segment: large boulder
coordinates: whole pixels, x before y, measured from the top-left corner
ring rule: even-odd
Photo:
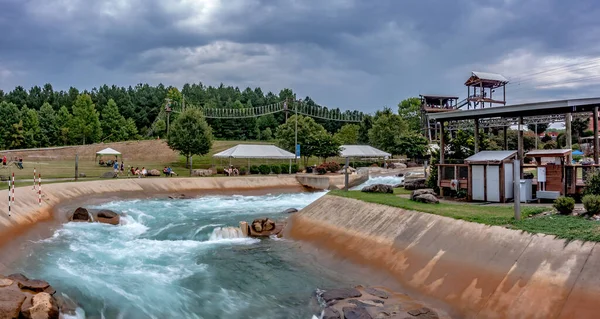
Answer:
[[[426,188],[426,179],[422,178],[418,178],[420,179],[406,180],[405,180],[404,184],[404,188],[408,190],[414,190]]]
[[[93,220],[91,220],[91,216],[88,211],[88,210],[82,207],[78,207],[70,217],[70,221],[81,222],[89,222]]]
[[[250,224],[249,231],[249,236],[254,237],[268,237],[274,235],[280,235],[285,225],[284,223],[278,223],[268,218],[260,218],[255,220]]]
[[[161,176],[161,172],[160,171],[156,169],[153,169],[148,172],[147,176]]]
[[[419,189],[417,190],[413,190],[411,193],[410,199],[415,201],[415,197],[426,194],[436,195],[435,191],[432,189]]]
[[[108,210],[91,211],[79,206],[69,218],[69,221],[78,222],[96,222],[114,225],[118,225],[120,222],[120,216],[118,213]]]
[[[26,299],[26,295],[18,290],[8,289],[0,289],[0,318],[14,319],[18,318],[21,311],[21,308]]]
[[[206,177],[214,175],[214,172],[210,169],[195,169],[194,171],[193,169],[191,176],[200,177]]]
[[[336,289],[326,290],[321,296],[323,300],[327,303],[328,303],[334,300],[340,300],[350,298],[354,298],[361,297],[362,293],[358,290],[354,288],[339,288],[341,289]]]
[[[117,174],[112,171],[108,171],[110,172],[106,172],[104,173],[99,177],[107,179],[110,178],[116,178],[117,176]]]
[[[33,296],[31,301],[32,305],[30,308],[21,311],[21,317],[29,319],[59,319],[59,309],[56,301],[50,294],[42,292],[37,294]]]
[[[373,184],[375,185],[366,186],[361,190],[362,192],[373,193],[388,193],[393,194],[393,190],[392,186],[383,184]]]
[[[113,225],[118,225],[120,222],[120,215],[112,211],[108,210],[100,210],[100,211],[96,213],[96,220],[101,223],[105,223]]]
[[[282,212],[282,214],[289,214],[298,212],[298,209],[294,208],[289,208]]]
[[[438,204],[439,202],[438,198],[434,195],[430,194],[424,194],[417,196],[413,199],[418,202],[427,203]]]

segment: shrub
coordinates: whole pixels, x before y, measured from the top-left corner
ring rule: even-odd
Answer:
[[[262,164],[264,165],[260,165],[258,168],[260,172],[260,174],[267,175],[271,172],[271,167],[268,165]]]
[[[600,195],[600,170],[596,169],[592,169],[594,170],[586,171],[584,170],[586,176],[585,177],[585,189],[584,193],[587,195]]]
[[[573,198],[561,196],[555,200],[553,206],[560,214],[564,214],[566,215],[571,214],[574,208],[575,202]]]
[[[573,160],[576,160],[574,161],[579,162],[583,157],[584,156],[578,155],[572,155]]]
[[[248,169],[245,167],[241,167],[239,170],[240,175],[246,175],[248,173]]]
[[[292,164],[291,170],[292,174],[296,174],[299,170],[299,168],[298,164]]]
[[[224,169],[220,167],[219,166],[216,170],[217,174],[224,174]]]
[[[572,144],[572,150],[578,150],[580,149],[580,145],[576,143],[574,144]]]
[[[332,172],[337,172],[341,169],[340,165],[335,162],[330,162],[328,163],[324,163],[320,165],[323,165],[326,169],[327,171]]]
[[[290,168],[289,164],[281,164],[280,166],[279,164],[281,174],[288,174],[290,169]]]
[[[274,174],[281,174],[281,166],[279,165],[272,165],[271,168],[271,172]]]
[[[250,168],[250,174],[259,174],[260,172],[259,167],[255,165],[252,165]]]
[[[322,164],[317,167],[316,166],[316,171],[318,175],[323,175],[327,173],[327,166],[326,164]]]
[[[599,213],[600,211],[600,195],[585,195],[582,200],[584,208],[585,208],[587,214],[590,215],[594,215]]]

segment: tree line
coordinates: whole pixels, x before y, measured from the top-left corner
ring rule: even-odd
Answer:
[[[216,87],[201,84],[185,84],[181,91],[174,87],[161,84],[154,86],[147,84],[125,87],[103,85],[97,88],[81,91],[73,87],[66,91],[53,89],[52,85],[48,83],[41,87],[35,86],[27,90],[20,85],[8,92],[0,91],[0,111],[3,115],[0,121],[0,147],[6,149],[55,146],[119,141],[133,139],[166,137],[166,118],[164,112],[166,98],[170,98],[172,103],[205,108],[246,108],[296,100],[296,94],[290,89],[282,89],[278,95],[271,92],[265,93],[259,88],[241,90],[237,87],[221,85]],[[274,138],[276,128],[285,122],[287,115],[282,112],[254,118],[234,119],[207,119],[215,138],[230,140],[270,140]],[[329,133],[336,133],[345,123],[331,120],[316,119]],[[325,107],[317,105],[310,97],[305,97],[302,103],[329,111],[343,113],[338,109],[329,110]],[[345,111],[349,114],[363,114],[356,111]]]

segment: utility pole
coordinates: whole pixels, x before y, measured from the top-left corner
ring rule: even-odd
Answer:
[[[294,101],[295,111],[295,162],[297,165],[298,151],[298,106],[297,106],[300,102],[301,100],[297,101],[299,102]]]

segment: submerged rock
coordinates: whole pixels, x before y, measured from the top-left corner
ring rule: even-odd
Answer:
[[[177,194],[175,195],[169,195],[168,198],[171,199],[188,199],[192,198],[184,194]]]
[[[298,212],[298,209],[294,208],[289,208],[282,212],[282,214],[289,214]]]
[[[120,222],[120,218],[119,214],[109,210],[101,210],[96,214],[97,218],[96,218],[98,222],[105,223],[113,225],[118,225]]]
[[[286,224],[281,222],[276,222],[268,218],[260,218],[255,220],[250,224],[248,236],[253,237],[269,237],[275,235],[281,235],[282,231]]]
[[[393,190],[392,186],[384,184],[373,184],[375,185],[366,186],[361,190],[362,192],[373,193],[388,193],[392,194]]]

